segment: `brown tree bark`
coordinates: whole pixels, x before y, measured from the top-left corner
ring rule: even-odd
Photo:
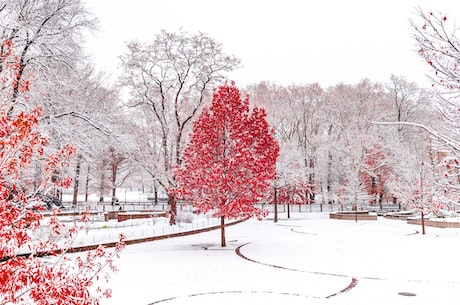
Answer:
[[[112,174],[111,178],[112,190],[112,195],[111,202],[112,206],[115,205],[118,201],[118,199],[116,197],[116,189],[117,171],[117,165],[112,165]]]
[[[278,202],[277,193],[277,189],[275,186],[274,191],[274,222],[277,223],[278,221]]]
[[[422,232],[423,236],[425,233],[425,224],[424,213],[422,210],[421,214],[421,218]]]
[[[74,206],[74,208],[77,204],[79,187],[80,174],[81,168],[81,156],[80,154],[77,158],[76,168],[75,172],[74,185],[73,195],[72,206]]]
[[[170,222],[169,220],[170,225],[175,225],[176,223],[177,207],[177,203],[176,198],[174,194],[168,194],[168,204],[170,207]]]
[[[225,229],[225,219],[222,215],[221,220],[221,247],[226,247]]]
[[[90,173],[90,166],[88,163],[87,172],[87,173],[85,185],[85,203],[89,202],[88,201],[89,193],[89,189]]]

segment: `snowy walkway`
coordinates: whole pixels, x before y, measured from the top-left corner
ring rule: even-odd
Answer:
[[[408,225],[403,221],[382,219],[358,222],[328,219],[328,213],[292,213],[293,219],[282,220],[276,225],[269,219],[263,221],[251,220],[227,228],[228,248],[220,248],[219,230],[194,235],[128,246],[117,264],[121,271],[111,277],[109,285],[113,290],[113,298],[101,301],[101,305],[118,304],[146,305],[219,304],[290,304],[392,304],[441,304],[445,305],[458,304],[460,299],[460,266],[458,256],[460,252],[460,229],[445,229],[427,228],[427,235],[418,234],[419,226]]]

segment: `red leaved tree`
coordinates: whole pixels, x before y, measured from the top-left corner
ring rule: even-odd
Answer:
[[[255,203],[266,197],[268,189],[272,180],[275,176],[275,166],[279,151],[279,146],[274,138],[272,130],[265,119],[266,115],[264,109],[258,108],[250,109],[248,96],[243,100],[239,90],[233,83],[222,86],[215,92],[211,107],[204,109],[198,119],[194,123],[190,141],[183,154],[183,167],[176,171],[176,178],[178,182],[177,194],[182,198],[192,202],[198,212],[204,212],[212,211],[215,217],[221,217],[221,246],[226,247],[225,234],[225,219],[245,218],[255,216],[260,219],[265,216],[266,212],[254,206]]]
[[[48,141],[40,132],[38,125],[41,112],[40,107],[34,107],[27,96],[29,82],[17,77],[22,66],[13,53],[11,43],[6,42],[0,45],[0,240],[0,304],[77,304],[81,305],[98,304],[100,297],[110,295],[110,291],[93,287],[97,277],[105,266],[113,268],[113,256],[118,254],[122,247],[121,242],[113,253],[107,252],[101,247],[94,251],[87,252],[84,257],[79,257],[71,260],[66,254],[71,247],[78,230],[77,226],[68,227],[61,223],[57,216],[57,209],[46,221],[40,211],[39,199],[27,198],[28,184],[24,178],[38,163],[43,170],[43,179],[38,191],[45,193],[51,187],[68,187],[72,181],[67,178],[58,179],[55,174],[66,165],[69,158],[75,150],[72,146],[66,145],[55,154],[48,154],[44,151]],[[43,255],[52,255],[57,257],[44,262]]]

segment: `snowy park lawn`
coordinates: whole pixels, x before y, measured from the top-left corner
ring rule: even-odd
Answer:
[[[292,219],[285,219],[285,213],[276,225],[270,217],[262,221],[250,220],[227,228],[227,248],[220,248],[220,234],[218,230],[199,234],[127,246],[117,264],[120,271],[113,275],[109,284],[113,291],[113,298],[102,300],[101,305],[118,304],[142,305],[153,304],[170,305],[189,304],[284,304],[418,304],[459,304],[460,300],[460,229],[443,229],[427,227],[426,235],[420,234],[421,228],[415,225],[408,225],[405,221],[380,218],[376,221],[351,221],[328,219],[328,213],[291,213]]]
[[[108,243],[113,243],[118,241],[121,233],[129,240],[133,240],[184,232],[220,225],[220,219],[214,218],[209,215],[186,213],[179,213],[179,216],[183,214],[186,221],[181,221],[173,226],[169,225],[169,218],[161,217],[130,219],[120,222],[116,219],[104,220],[104,215],[101,213],[94,215],[90,215],[90,219],[86,224],[79,221],[81,217],[69,216],[58,216],[60,221],[70,227],[75,223],[83,228],[78,233],[72,245],[74,247],[103,244]],[[37,239],[41,236],[49,234],[49,228],[47,224],[49,221],[49,217],[44,217],[42,229],[35,233]],[[63,244],[68,235],[63,233],[58,241]]]

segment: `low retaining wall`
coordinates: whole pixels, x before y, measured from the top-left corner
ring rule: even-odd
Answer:
[[[351,220],[377,220],[377,215],[373,214],[370,214],[366,211],[356,211],[358,212],[352,211],[340,211],[342,212],[338,212],[330,213],[329,216],[330,219]]]
[[[168,212],[164,211],[160,212],[156,212],[132,213],[133,212],[125,213],[119,213],[117,218],[119,223],[120,222],[125,221],[131,219],[153,218],[158,217],[168,217]]]
[[[384,218],[388,219],[399,220],[407,220],[408,217],[412,217],[412,215],[384,215]]]
[[[104,220],[106,221],[114,219],[118,219],[118,214],[121,212],[117,211],[112,211],[104,213]]]
[[[169,216],[167,211],[148,211],[136,212],[116,211],[112,211],[104,214],[104,218],[106,222],[107,221],[113,219],[117,219],[119,223],[120,222],[125,221],[131,219],[154,218],[155,217],[167,217]]]
[[[439,221],[429,220],[429,219],[425,219],[425,226],[435,227],[440,228],[460,228],[460,222]],[[421,225],[421,219],[407,219],[407,224]]]

